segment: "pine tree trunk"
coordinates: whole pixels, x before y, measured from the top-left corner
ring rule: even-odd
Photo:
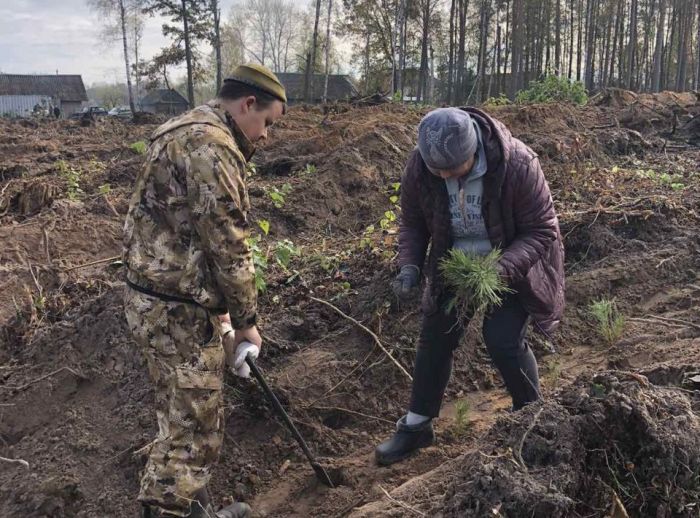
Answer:
[[[211,0],[211,10],[212,10],[214,26],[213,25],[214,35],[214,39],[213,44],[215,53],[216,67],[216,91],[218,92],[221,88],[223,79],[222,74],[221,34],[220,32],[221,18],[221,14],[218,3],[218,0]]]
[[[595,38],[594,33],[594,23],[593,18],[594,4],[595,0],[588,0],[586,7],[586,55],[585,78],[585,85],[588,90],[593,90],[593,72],[594,60],[593,43]]]
[[[492,71],[492,75],[495,75],[496,83],[496,94],[500,96],[502,92],[501,86],[502,82],[501,69],[501,61],[502,57],[501,55],[502,33],[501,25],[500,20],[500,11],[498,11],[497,18],[497,22],[496,42],[494,52],[495,50],[495,71]],[[491,92],[489,92],[489,96],[491,96]]]
[[[578,9],[578,22],[577,45],[577,70],[576,77],[577,81],[581,80],[582,63],[583,45],[583,20],[584,16],[583,9],[583,0],[579,0]]]
[[[669,89],[671,82],[671,65],[673,62],[672,56],[673,48],[673,44],[676,40],[677,35],[678,15],[678,5],[677,0],[673,3],[673,8],[671,22],[671,31],[669,40],[665,45],[665,58],[666,70],[663,76],[663,89]]]
[[[135,106],[140,110],[140,85],[139,62],[139,40],[137,22],[135,19],[134,28],[134,39],[135,69],[135,84],[136,88],[135,95]]]
[[[482,0],[480,18],[480,41],[477,65],[477,81],[476,98],[477,102],[483,101],[484,85],[484,79],[486,68],[487,47],[488,43],[489,20],[488,11],[490,7],[489,0]]]
[[[505,11],[506,21],[506,25],[504,37],[505,46],[503,60],[503,69],[499,91],[505,94],[510,90],[506,82],[506,76],[509,58],[511,35],[510,30],[511,22],[510,24],[511,19],[510,0],[506,0],[506,7]],[[511,83],[513,74],[511,72]]]
[[[605,24],[605,34],[601,48],[600,64],[601,68],[601,73],[600,86],[604,88],[608,85],[608,68],[607,64],[610,63],[610,39],[612,36],[612,27],[614,19],[612,15],[612,8],[608,6],[610,9],[609,15]]]
[[[545,23],[541,24],[542,28],[544,31],[544,36],[541,40],[541,46],[544,45],[545,54],[544,69],[545,74],[549,74],[551,72],[552,60],[552,9],[550,4],[550,0],[545,0],[544,14],[545,18]],[[541,51],[539,56],[542,56]]]
[[[428,44],[430,21],[430,0],[423,0],[422,31],[421,53],[420,72],[417,100],[420,101],[425,97],[427,97],[427,84],[429,72],[428,57]]]
[[[649,59],[649,36],[651,31],[652,19],[655,6],[655,0],[650,0],[650,3],[647,8],[644,24],[644,39],[642,55],[643,65],[640,69],[642,69],[643,78],[640,85],[643,91],[648,91],[650,82]]]
[[[617,63],[617,85],[621,87],[624,85],[624,52],[625,22],[625,18],[626,8],[625,10],[626,0],[621,0],[621,6],[619,18],[620,18],[620,27],[618,44]]]
[[[498,36],[494,41],[492,52],[491,60],[491,64],[488,84],[484,100],[486,100],[490,98],[492,94],[492,90],[494,78],[497,82],[498,78],[497,69],[498,71],[497,62],[497,54],[501,54],[500,53],[497,48],[498,42]],[[496,6],[496,24],[498,28],[497,32],[500,33],[500,20],[498,6]]]
[[[573,76],[573,59],[574,37],[574,13],[575,11],[574,0],[571,0],[570,5],[570,27],[569,56],[568,77],[570,81]]]
[[[369,90],[370,56],[370,34],[369,29],[366,34],[365,59],[365,95],[369,95]]]
[[[696,68],[695,81],[694,90],[700,90],[700,0],[698,0],[697,5],[696,11],[698,15],[697,26],[697,39]]]
[[[614,34],[612,40],[612,45],[610,59],[608,66],[609,70],[607,74],[608,79],[607,84],[615,84],[614,80],[615,78],[615,68],[616,60],[618,57],[618,45],[619,35],[621,28],[621,16],[623,0],[618,0],[616,10]]]
[[[128,50],[127,40],[126,17],[126,8],[124,2],[126,0],[119,0],[119,10],[122,32],[122,37],[125,65],[129,104],[133,116],[136,112],[132,88],[131,75]]]
[[[399,0],[403,3],[402,14],[401,34],[400,36],[401,40],[399,52],[399,89],[402,94],[402,101],[404,96],[405,84],[406,76],[405,72],[407,41],[407,22],[408,18],[407,14],[410,0]]]
[[[692,26],[693,16],[691,16],[687,9],[688,4],[684,0],[680,13],[681,22],[679,29],[678,56],[678,63],[676,79],[676,91],[684,91],[686,88],[687,70],[688,50],[688,36]],[[691,21],[691,27],[689,27],[688,21]]]
[[[464,91],[466,87],[465,80],[465,68],[466,46],[466,16],[468,8],[468,0],[458,0],[459,4],[459,34],[458,57],[456,88],[457,88],[455,98],[456,104],[461,104],[464,99]]]
[[[516,93],[522,88],[522,38],[521,34],[522,30],[522,26],[521,21],[523,0],[513,0],[513,4],[511,20],[512,29],[511,62],[511,79],[509,91],[509,97],[514,100]]]
[[[450,8],[449,31],[448,79],[446,97],[447,104],[451,105],[453,100],[454,81],[455,49],[455,36],[454,32],[455,24],[456,0],[451,0]]]
[[[556,75],[559,76],[563,75],[562,70],[561,62],[562,48],[561,33],[562,29],[561,8],[561,0],[556,0],[555,29],[556,33],[555,40],[555,63]]]
[[[634,80],[634,74],[636,62],[637,36],[637,24],[638,4],[638,0],[631,0],[630,25],[630,35],[629,39],[627,71],[627,88],[631,90],[635,87]]]
[[[184,34],[185,52],[187,71],[187,81],[188,101],[190,109],[194,108],[194,94],[193,71],[193,67],[191,43],[191,35],[189,29],[189,11],[187,5],[187,0],[181,0]]]
[[[328,97],[329,67],[329,53],[331,40],[330,39],[331,26],[332,4],[332,0],[328,0],[328,14],[326,31],[325,66],[325,76],[323,98],[323,104],[327,103]]]
[[[321,0],[317,0],[316,3],[315,18],[314,29],[312,39],[310,66],[306,69],[304,98],[307,103],[312,102],[314,93],[314,75],[316,60],[316,56],[318,41],[318,29],[321,5]]]

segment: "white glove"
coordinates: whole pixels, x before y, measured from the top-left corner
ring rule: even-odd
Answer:
[[[234,356],[233,370],[236,375],[243,378],[248,378],[250,375],[250,368],[246,362],[248,356],[254,361],[256,360],[259,354],[260,350],[258,346],[249,342],[245,341],[237,346]]]

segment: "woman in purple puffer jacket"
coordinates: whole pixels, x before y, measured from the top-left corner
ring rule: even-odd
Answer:
[[[439,262],[452,247],[484,256],[496,247],[502,251],[498,269],[513,293],[505,297],[502,305],[488,310],[483,323],[483,337],[492,360],[502,376],[513,401],[514,411],[539,398],[538,365],[525,337],[528,324],[547,337],[556,327],[564,310],[564,254],[562,238],[550,191],[536,154],[512,135],[504,125],[476,108],[441,108],[428,113],[419,124],[418,145],[409,158],[401,186],[401,221],[399,239],[399,274],[391,286],[401,299],[411,298],[422,274],[427,278],[422,301],[423,320],[416,358],[409,412],[398,421],[395,435],[377,447],[376,458],[381,465],[388,465],[403,459],[418,449],[434,443],[432,419],[437,417],[451,372],[453,352],[462,336],[467,322],[460,322],[455,312],[445,312],[444,307],[451,296],[439,274]]]

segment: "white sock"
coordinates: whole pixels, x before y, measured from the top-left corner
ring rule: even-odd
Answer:
[[[430,420],[430,417],[414,413],[409,411],[406,418],[406,423],[408,426],[412,426],[420,424],[426,421]]]

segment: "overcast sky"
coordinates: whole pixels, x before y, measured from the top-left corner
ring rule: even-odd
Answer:
[[[7,73],[42,73],[81,74],[86,86],[96,82],[122,82],[125,78],[121,42],[100,41],[101,24],[97,15],[88,9],[86,0],[0,0],[0,71]],[[162,19],[147,18],[140,54],[147,59],[168,43],[161,33]],[[235,0],[220,0],[222,17],[226,19]],[[306,6],[306,0],[294,0],[301,7]]]

